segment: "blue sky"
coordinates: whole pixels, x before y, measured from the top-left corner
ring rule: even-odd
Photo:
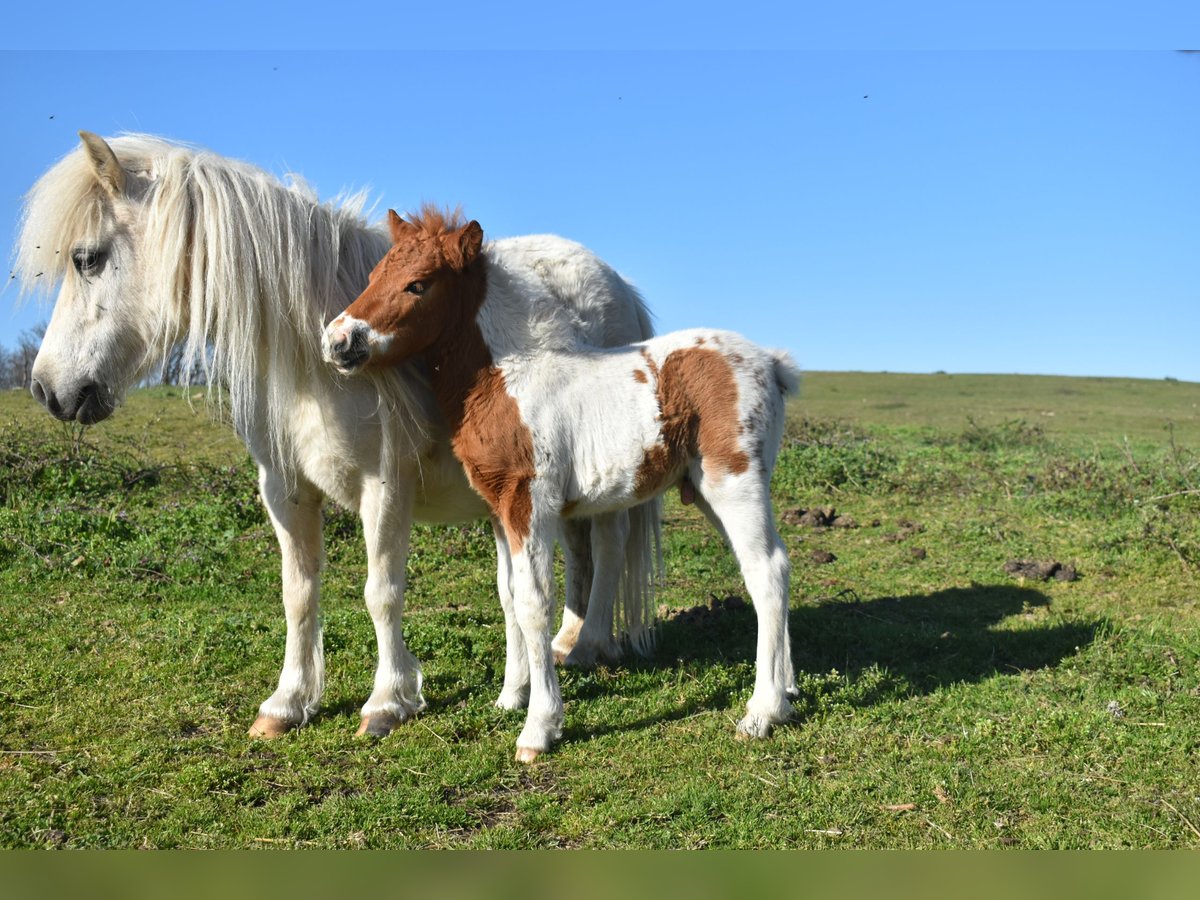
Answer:
[[[1075,32],[1068,42],[992,31],[1008,19],[976,19],[978,39],[964,50],[945,32],[923,44],[934,49],[887,49],[883,24],[840,43],[807,30],[731,21],[725,42],[654,20],[625,45],[610,18],[575,19],[568,39],[540,40],[496,22],[457,41],[398,40],[376,50],[248,49],[254,39],[240,30],[227,51],[35,51],[13,47],[0,54],[0,236],[11,246],[22,196],[39,173],[76,144],[75,131],[146,131],[193,142],[278,172],[298,171],[324,195],[367,186],[383,211],[431,202],[462,205],[493,236],[556,231],[590,246],[642,288],[662,331],[699,325],[736,329],[762,343],[789,348],[805,369],[1047,373],[1200,379],[1200,54],[1173,53],[1152,31]],[[10,345],[48,310],[16,302],[11,288],[0,299],[0,344]],[[311,37],[260,33],[259,46],[307,47]],[[107,44],[92,34],[66,38],[93,47]],[[222,46],[215,31],[190,37]]]

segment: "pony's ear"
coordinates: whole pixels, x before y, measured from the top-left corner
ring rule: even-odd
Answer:
[[[399,243],[408,236],[415,228],[415,226],[401,218],[393,209],[388,209],[388,224],[392,239],[393,244]]]
[[[112,197],[120,197],[124,192],[126,181],[126,175],[111,147],[99,135],[86,131],[80,131],[79,134],[92,169],[99,182]]]
[[[458,238],[459,247],[462,257],[462,268],[470,265],[479,254],[481,250],[483,239],[483,230],[477,221],[471,220],[460,232]]]

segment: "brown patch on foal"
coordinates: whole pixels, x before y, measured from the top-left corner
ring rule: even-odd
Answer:
[[[639,369],[634,369],[633,374],[634,380],[639,383],[648,383],[648,378],[646,373]]]
[[[750,458],[739,446],[740,423],[737,408],[737,384],[729,361],[717,351],[696,347],[669,353],[660,370],[644,350],[643,355],[655,379],[660,415],[660,442],[647,450],[636,475],[635,490],[640,497],[655,493],[673,480],[691,457],[701,456],[706,474],[738,474],[747,470]]]
[[[518,554],[529,532],[532,518],[531,483],[536,475],[532,437],[515,401],[507,392],[502,371],[490,366],[467,393],[463,402],[463,415],[458,427],[452,430],[452,447],[463,464],[472,485],[502,520],[511,551]]]

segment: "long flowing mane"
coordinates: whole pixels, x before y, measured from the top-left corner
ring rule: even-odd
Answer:
[[[266,432],[275,461],[287,467],[290,457],[284,418],[299,395],[325,396],[337,386],[320,357],[320,333],[331,314],[342,309],[366,286],[370,272],[390,244],[385,231],[366,222],[364,192],[321,203],[308,186],[294,176],[288,184],[254,166],[186,145],[147,135],[126,134],[108,141],[136,188],[131,200],[140,217],[137,255],[149,314],[156,316],[158,336],[143,368],[162,363],[175,341],[185,339],[185,358],[205,372],[212,393],[214,385],[225,390],[235,426],[244,434]],[[99,230],[105,199],[82,151],[77,147],[45,173],[27,195],[14,263],[24,290],[49,287],[64,276],[73,245]],[[395,411],[410,430],[424,422],[423,402],[414,396],[405,377],[395,374],[380,377],[381,416]]]

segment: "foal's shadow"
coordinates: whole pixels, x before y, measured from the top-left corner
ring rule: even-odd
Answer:
[[[833,675],[839,701],[862,707],[904,697],[931,693],[950,684],[979,682],[993,676],[1053,667],[1093,642],[1102,621],[1044,623],[1037,612],[1051,603],[1047,594],[1025,586],[977,585],[925,594],[862,600],[849,591],[790,611],[789,624],[793,656],[802,691],[794,703],[801,717],[813,711],[828,687],[803,675]],[[752,606],[734,597],[675,613],[662,623],[658,648],[652,659],[629,664],[632,669],[688,668],[707,663],[754,662],[757,622]],[[704,709],[727,708],[738,714],[749,684],[715,689],[669,712],[620,725],[586,729],[589,735],[640,729],[660,722],[682,719]],[[586,700],[610,692],[613,688],[582,680],[569,697]]]

